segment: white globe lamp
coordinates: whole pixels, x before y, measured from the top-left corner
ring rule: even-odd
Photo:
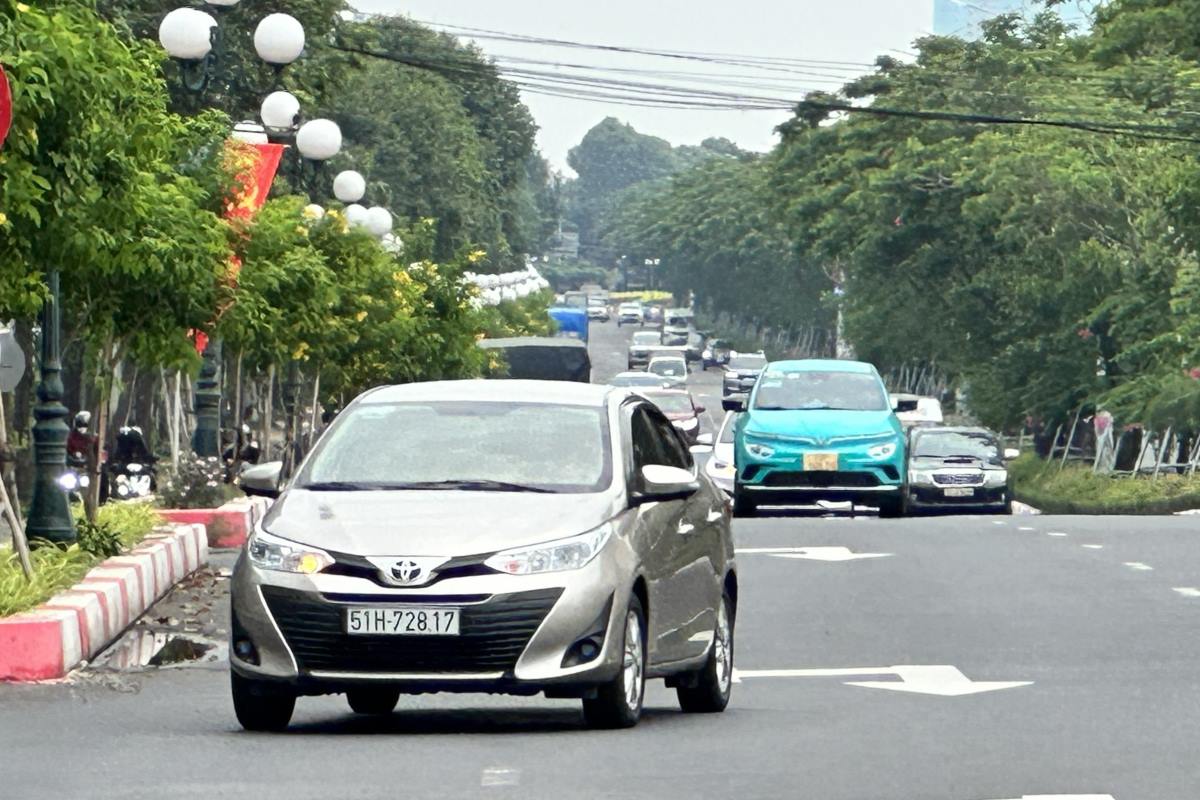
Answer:
[[[212,29],[218,25],[216,19],[206,12],[190,8],[178,8],[168,13],[160,23],[159,34],[160,43],[172,58],[188,61],[195,61],[203,59],[212,51]]]
[[[366,189],[366,183],[364,177],[356,171],[347,170],[339,173],[334,179],[333,186],[335,198],[344,203],[356,203],[364,197]]]
[[[369,232],[378,237],[382,237],[391,231],[393,224],[393,217],[387,209],[380,207],[372,207],[367,212],[366,221],[365,226]]]
[[[325,161],[337,155],[341,148],[342,142],[342,134],[337,124],[331,120],[325,119],[316,119],[303,124],[297,133],[296,141],[297,147],[304,158],[315,161]]]
[[[325,216],[326,211],[320,204],[313,203],[306,206],[303,210],[303,216],[307,219],[313,221],[317,221],[321,219]]]
[[[270,94],[263,100],[260,110],[260,117],[263,123],[267,128],[277,130],[291,130],[295,128],[300,111],[300,102],[294,95],[285,91],[277,91]]]
[[[269,139],[265,129],[260,125],[250,120],[247,120],[235,125],[231,135],[231,139],[251,144],[265,144],[269,142]]]
[[[355,203],[346,207],[344,211],[344,215],[347,221],[352,225],[361,227],[366,225],[369,214],[368,210],[360,204]]]
[[[255,30],[254,41],[256,52],[263,61],[275,65],[286,65],[295,61],[303,52],[305,44],[305,32],[302,25],[296,18],[284,13],[273,13],[263,18]]]

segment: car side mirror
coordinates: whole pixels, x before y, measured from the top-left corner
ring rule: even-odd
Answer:
[[[714,441],[713,433],[709,433],[701,433],[697,438],[697,445],[713,446]],[[697,412],[703,412],[704,408],[696,408]]]
[[[1004,460],[1009,461],[1015,460],[1021,455],[1020,450],[1013,448],[1006,448],[1003,453]]]
[[[680,499],[690,496],[700,489],[700,484],[690,471],[665,465],[651,464],[642,467],[640,476],[642,485],[638,491],[634,492],[632,498],[635,504]]]
[[[260,496],[274,499],[278,497],[280,492],[282,461],[275,461],[251,466],[245,469],[238,478],[238,483],[245,494],[251,496]]]
[[[722,399],[722,407],[724,411],[741,412],[746,411],[746,395],[742,394],[733,394]]]
[[[694,410],[696,414],[700,414],[705,412],[706,408],[703,406],[694,406]]]

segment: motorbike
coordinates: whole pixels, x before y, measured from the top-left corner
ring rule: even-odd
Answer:
[[[106,470],[111,487],[110,492],[111,497],[118,500],[131,500],[150,496],[157,488],[157,479],[155,465],[156,457],[151,454],[141,429],[137,426],[127,426],[119,429],[114,450],[107,463]]]

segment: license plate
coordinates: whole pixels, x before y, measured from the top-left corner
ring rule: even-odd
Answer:
[[[351,635],[455,636],[460,634],[460,610],[456,608],[430,607],[407,607],[403,608],[352,608],[347,610],[345,620],[346,632]]]
[[[837,453],[805,453],[803,459],[803,466],[805,471],[829,471],[834,472],[838,470],[838,457]]]
[[[974,494],[974,489],[967,487],[952,487],[943,489],[945,497],[972,497]]]

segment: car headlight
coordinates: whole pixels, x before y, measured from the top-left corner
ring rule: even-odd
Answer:
[[[65,491],[74,491],[79,485],[79,480],[77,475],[73,472],[65,472],[57,478],[57,482]]]
[[[985,470],[984,474],[985,478],[985,485],[992,487],[1001,486],[1007,484],[1007,470],[994,470]]]
[[[528,547],[502,551],[486,559],[485,565],[495,570],[513,575],[525,575],[579,569],[589,563],[601,550],[612,534],[613,528],[612,523],[606,523],[596,528],[575,536]]]
[[[774,448],[763,444],[755,443],[747,443],[745,446],[747,451],[752,455],[761,458],[769,458],[773,456],[775,452]]]
[[[909,477],[910,483],[921,485],[931,485],[934,483],[933,476],[933,472],[921,470],[910,470]]]
[[[284,539],[268,533],[261,529],[255,529],[247,544],[247,554],[252,564],[262,569],[303,574],[314,574],[334,564],[333,558],[321,550]]]
[[[867,453],[872,459],[879,460],[885,459],[891,457],[896,451],[898,445],[894,442],[888,442],[882,444],[874,445],[868,448]]]
[[[705,349],[702,353],[702,357],[707,360],[711,360],[712,356],[712,350]]]

